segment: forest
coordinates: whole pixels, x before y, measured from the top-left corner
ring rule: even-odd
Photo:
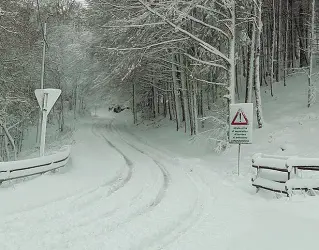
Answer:
[[[33,91],[41,87],[62,89],[62,94],[49,118],[52,124],[57,124],[57,130],[62,133],[69,129],[65,123],[66,116],[76,118],[100,103],[130,107],[134,123],[138,124],[145,120],[157,120],[164,117],[175,123],[175,129],[193,137],[204,135],[216,145],[216,150],[224,149],[228,142],[229,104],[240,102],[253,102],[258,128],[262,129],[264,125],[262,91],[275,97],[275,86],[279,84],[289,87],[287,79],[295,74],[305,74],[308,80],[304,87],[309,96],[303,105],[310,107],[316,102],[316,54],[319,49],[317,30],[317,5],[315,0],[174,0],[170,1],[156,0],[89,0],[82,2],[71,0],[10,0],[0,1],[0,161],[14,160],[22,149],[26,131],[31,127],[38,126],[39,110]]]

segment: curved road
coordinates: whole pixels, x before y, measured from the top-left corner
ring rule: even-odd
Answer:
[[[299,250],[303,246],[314,246],[319,244],[316,230],[319,219],[316,212],[318,205],[315,198],[312,202],[292,202],[264,200],[253,192],[249,193],[247,185],[243,188],[237,183],[226,180],[201,164],[186,159],[176,158],[174,154],[136,134],[126,124],[114,119],[109,112],[97,118],[84,120],[75,135],[76,142],[72,149],[72,162],[64,171],[53,174],[48,174],[16,184],[12,183],[0,187],[0,249],[9,250],[28,249],[37,250],[106,250],[141,250],[145,249],[156,250],[160,249],[171,250],[254,250],[257,244],[259,250],[267,250],[271,248],[271,243],[280,236],[277,242],[283,242],[281,249]]]
[[[159,249],[169,245],[181,236],[199,220],[204,210],[207,190],[196,182],[191,174],[170,161],[169,157],[161,157],[152,149],[129,135],[116,129],[110,118],[97,118],[90,124],[89,120],[83,123],[76,135],[76,143],[72,152],[72,165],[66,173],[44,175],[38,178],[0,189],[0,198],[9,202],[0,211],[2,215],[0,219],[0,248],[8,250],[15,249],[134,249]]]

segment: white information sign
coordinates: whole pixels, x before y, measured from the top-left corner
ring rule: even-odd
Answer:
[[[252,142],[253,119],[253,104],[251,103],[239,103],[237,104],[230,104],[230,132],[229,130],[230,142],[232,144],[251,144]]]

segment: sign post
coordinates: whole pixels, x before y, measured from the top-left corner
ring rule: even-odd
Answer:
[[[44,156],[45,142],[46,133],[47,117],[53,106],[60,95],[62,90],[58,89],[36,89],[35,92],[36,97],[42,112],[41,136],[40,143],[40,156]]]
[[[238,151],[238,176],[240,172],[240,158],[241,144],[251,144],[252,142],[253,117],[253,103],[240,103],[236,104],[230,104],[230,112],[229,139],[231,144],[239,144]]]

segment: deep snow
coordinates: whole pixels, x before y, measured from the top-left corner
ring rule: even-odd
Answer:
[[[286,88],[279,84],[275,90],[276,97],[270,97],[268,93],[263,94],[266,128],[255,130],[253,136],[254,144],[243,146],[240,176],[237,176],[237,147],[233,146],[221,155],[216,155],[208,145],[199,141],[191,144],[182,132],[174,132],[174,126],[168,121],[161,121],[162,126],[154,128],[150,123],[137,126],[132,125],[129,110],[119,114],[109,113],[107,108],[98,110],[97,117],[82,119],[75,133],[70,164],[63,170],[54,174],[47,174],[23,182],[6,184],[0,188],[0,198],[3,202],[0,208],[0,249],[9,250],[23,249],[28,250],[49,249],[91,249],[126,249],[209,250],[213,249],[224,250],[262,250],[277,249],[284,250],[317,249],[319,239],[316,235],[319,221],[319,196],[295,195],[291,200],[266,191],[260,191],[257,195],[251,184],[251,158],[254,153],[260,152],[269,154],[292,155],[319,157],[317,138],[319,134],[318,121],[319,117],[318,104],[309,109],[306,108],[306,79],[300,76],[293,79]]]

